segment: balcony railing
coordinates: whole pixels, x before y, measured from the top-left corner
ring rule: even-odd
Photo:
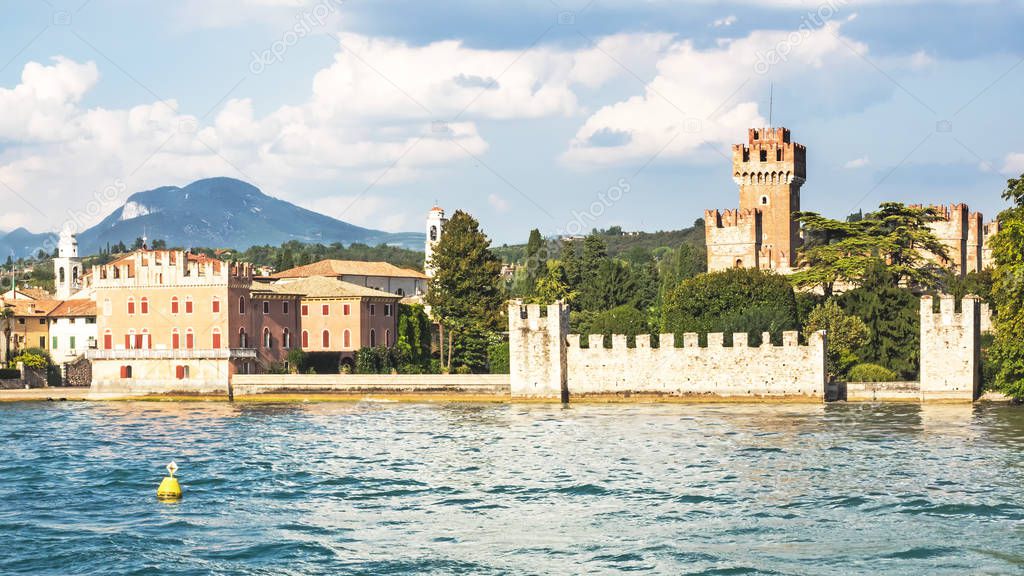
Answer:
[[[93,349],[87,351],[87,358],[91,360],[174,360],[205,359],[256,359],[256,350],[251,348],[234,348],[232,349],[118,349]]]

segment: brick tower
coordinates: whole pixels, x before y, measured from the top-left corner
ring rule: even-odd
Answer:
[[[803,145],[792,142],[789,129],[779,128],[753,128],[748,130],[748,143],[733,145],[733,178],[739,187],[740,197],[739,211],[721,214],[716,210],[707,211],[705,215],[709,271],[731,267],[754,267],[774,270],[784,273],[789,272],[795,257],[795,252],[800,243],[799,226],[792,215],[800,209],[800,189],[806,178],[806,150]]]

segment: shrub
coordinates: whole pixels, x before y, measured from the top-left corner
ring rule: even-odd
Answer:
[[[849,371],[849,381],[856,382],[889,382],[898,380],[898,375],[896,372],[878,364],[863,363],[854,366]]]
[[[471,374],[473,373],[472,369],[468,366],[464,365],[460,365],[455,369],[454,373],[462,375]]]
[[[811,335],[817,331],[824,329],[827,333],[827,369],[831,379],[842,378],[859,360],[858,351],[864,348],[870,338],[870,331],[860,318],[844,313],[834,299],[830,299],[823,304],[816,307],[808,314],[804,334],[805,338],[809,340]]]
[[[495,374],[508,374],[510,371],[510,358],[509,343],[503,340],[493,343],[488,349],[488,362],[490,373]]]
[[[14,363],[23,363],[25,367],[36,369],[46,369],[49,365],[49,359],[43,355],[29,351],[27,351],[14,358]]]

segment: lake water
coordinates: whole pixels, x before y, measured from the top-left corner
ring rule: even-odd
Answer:
[[[506,574],[613,573],[627,571],[673,574],[1003,574],[1024,572],[1024,409],[1009,406],[821,405],[505,405],[134,403],[27,403],[0,406],[0,574]],[[185,498],[178,504],[158,503],[154,494],[169,460],[177,461]]]

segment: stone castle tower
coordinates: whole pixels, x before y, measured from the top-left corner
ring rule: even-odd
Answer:
[[[747,144],[733,145],[733,178],[739,187],[740,203],[738,210],[706,210],[705,215],[706,239],[709,271],[738,267],[749,267],[774,270],[783,273],[789,272],[801,241],[798,223],[793,219],[793,213],[800,210],[800,190],[806,178],[806,149],[803,145],[793,142],[788,128],[749,128]]]
[[[82,264],[78,254],[78,246],[76,236],[67,230],[62,230],[59,240],[57,258],[53,259],[55,280],[55,297],[60,300],[66,300],[82,288]]]
[[[443,228],[447,221],[444,210],[438,206],[435,205],[428,214],[426,225],[426,234],[425,253],[424,272],[430,278],[434,277],[435,270],[431,262],[435,247],[440,240],[443,233]]]

